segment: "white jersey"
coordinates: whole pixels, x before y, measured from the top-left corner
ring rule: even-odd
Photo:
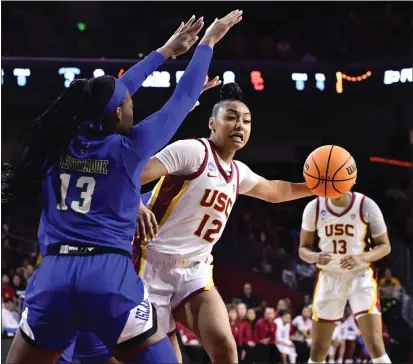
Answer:
[[[364,251],[368,251],[371,247],[371,237],[376,237],[386,232],[386,226],[381,212],[377,205],[372,200],[361,194],[356,192],[351,192],[351,200],[347,207],[342,208],[338,208],[332,204],[330,200],[325,198],[318,198],[310,202],[304,211],[302,228],[309,231],[316,231],[319,239],[318,245],[321,251],[334,254],[333,261],[323,268],[327,270],[340,270],[338,263],[341,255],[359,255]]]
[[[293,319],[292,324],[298,330],[303,333],[305,333],[309,331],[311,332],[312,326],[312,319],[310,318],[305,320],[301,314]]]
[[[167,147],[156,156],[165,166],[170,174],[160,180],[152,192],[148,206],[156,216],[159,226],[159,235],[145,246],[147,250],[169,255],[200,260],[206,259],[210,256],[213,246],[220,238],[224,229],[243,182],[243,189],[250,190],[258,181],[258,176],[242,163],[237,161],[232,161],[227,173],[223,165],[224,163],[217,154],[211,141],[207,139],[187,140],[174,143]],[[188,146],[192,147],[189,151]]]

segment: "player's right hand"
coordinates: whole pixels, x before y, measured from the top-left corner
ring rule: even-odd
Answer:
[[[332,259],[332,258],[331,254],[322,252],[320,252],[319,254],[318,252],[318,257],[317,264],[324,265],[328,264]]]
[[[233,26],[241,21],[243,12],[242,10],[236,10],[231,12],[224,17],[220,19],[216,18],[214,22],[209,26],[205,33],[204,37],[201,39],[200,44],[207,45],[211,47],[211,48],[222,39],[225,35]]]
[[[158,49],[158,52],[162,54],[166,58],[173,56],[178,56],[187,52],[194,44],[198,39],[198,34],[204,25],[203,16],[194,22],[195,16],[193,15],[186,24],[182,23],[171,37],[165,44],[164,46]]]
[[[151,241],[157,236],[158,232],[158,224],[155,216],[152,211],[147,208],[142,204],[141,204],[138,211],[137,220],[137,232],[136,230],[137,237],[136,241],[142,240],[147,241],[149,236]]]

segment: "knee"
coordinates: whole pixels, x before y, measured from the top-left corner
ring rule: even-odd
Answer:
[[[322,355],[327,354],[328,351],[330,347],[330,343],[326,341],[313,340],[311,346],[311,353],[314,355]]]
[[[376,336],[371,339],[370,348],[370,356],[374,358],[379,357],[385,354],[385,351],[383,341],[381,337]]]
[[[217,337],[212,346],[213,348],[212,352],[213,350],[212,356],[219,358],[221,358],[224,354],[224,356],[233,357],[238,354],[237,353],[237,346],[234,338],[232,334],[228,335],[224,335],[219,337],[220,338]]]

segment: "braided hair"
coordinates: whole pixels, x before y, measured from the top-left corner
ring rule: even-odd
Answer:
[[[71,140],[76,136],[78,128],[85,121],[106,123],[108,119],[102,119],[103,112],[115,89],[115,79],[109,75],[90,79],[78,79],[73,82],[44,113],[29,123],[28,128],[10,159],[3,163],[1,170],[2,206],[18,201],[27,201],[37,196],[41,191],[41,183],[48,169],[60,159],[61,155],[67,152]]]

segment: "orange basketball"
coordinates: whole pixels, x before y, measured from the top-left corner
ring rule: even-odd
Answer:
[[[333,198],[339,197],[351,190],[356,181],[357,175],[357,168],[354,160],[350,153],[340,146],[334,145],[326,145],[316,149],[308,156],[304,165],[303,173],[307,185],[310,190],[320,197]]]

